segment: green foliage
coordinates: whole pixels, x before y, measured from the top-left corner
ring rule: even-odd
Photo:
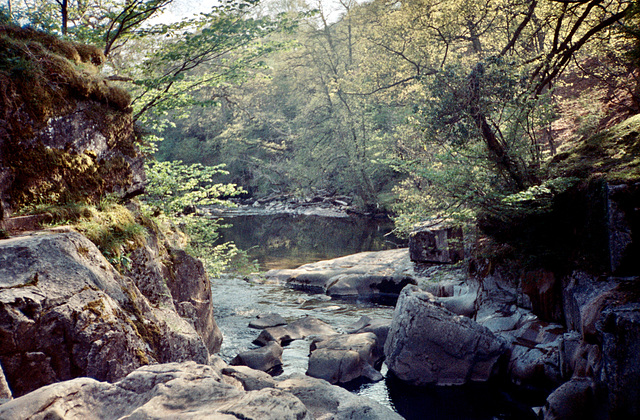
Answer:
[[[217,175],[226,173],[221,165],[213,167],[208,167],[198,164],[186,165],[179,161],[149,161],[145,164],[148,181],[145,203],[171,216],[183,211],[187,206],[222,205],[231,205],[224,198],[233,197],[243,192],[233,184],[221,184],[212,182],[212,178]]]
[[[197,206],[220,205],[231,206],[225,199],[241,193],[241,189],[232,184],[222,184],[211,181],[214,176],[226,173],[221,166],[207,167],[200,164],[186,165],[179,161],[149,161],[146,167],[148,182],[147,193],[144,197],[145,203],[156,213],[163,212],[189,236],[188,251],[203,261],[210,275],[217,276],[226,270],[246,271],[256,271],[256,265],[248,260],[247,255],[232,243],[218,244],[219,229],[226,227],[218,220],[195,214],[183,215],[179,214],[188,207],[193,207],[192,212]]]
[[[101,252],[121,273],[127,270],[131,263],[129,256],[130,251],[146,244],[147,231],[145,227],[136,220],[136,216],[127,208],[118,203],[116,196],[105,196],[97,205],[91,205],[75,202],[53,205],[34,205],[23,208],[21,213],[28,214],[45,214],[49,216],[46,224],[51,226],[70,225],[83,234],[98,247]]]

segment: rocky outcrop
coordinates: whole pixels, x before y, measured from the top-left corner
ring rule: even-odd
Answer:
[[[220,360],[212,366],[200,365],[193,362],[173,363],[141,367],[115,383],[100,382],[89,378],[79,378],[47,386],[0,406],[0,418],[15,419],[29,418],[35,420],[53,418],[92,420],[104,420],[125,418],[148,419],[168,418],[175,419],[211,418],[221,419],[294,420],[364,418],[374,420],[389,420],[402,419],[396,413],[366,398],[357,396],[321,380],[297,375],[276,380],[261,372],[241,367],[228,367]]]
[[[382,363],[383,354],[378,352],[377,336],[369,332],[354,334],[340,334],[314,339],[311,344],[308,369],[306,374],[313,377],[323,379],[333,384],[340,383],[346,383],[361,378],[373,381],[381,380],[383,376],[374,368]]]
[[[187,362],[148,366],[138,369],[116,383],[99,382],[89,378],[80,378],[48,386],[0,406],[0,417],[5,418],[43,419],[52,418],[79,419],[117,419],[125,417],[141,419],[173,418],[268,419],[312,419],[304,404],[292,394],[272,387],[251,391],[245,391],[225,382],[221,373],[209,366]]]
[[[19,396],[44,385],[81,376],[87,376],[100,380],[117,381],[140,366],[152,363],[191,360],[206,364],[209,354],[207,346],[190,321],[180,316],[173,307],[173,299],[181,306],[180,297],[152,303],[130,278],[119,274],[102,255],[93,243],[77,232],[61,230],[14,237],[0,241],[0,361],[14,396]],[[208,311],[213,310],[209,301]]]
[[[464,246],[462,228],[448,225],[442,221],[434,221],[434,222],[422,224],[409,235],[409,250],[411,260],[420,263],[456,263],[464,258]]]
[[[432,294],[423,291],[414,286],[407,286],[402,292],[397,304],[384,349],[388,367],[398,378],[415,385],[435,384],[440,385],[457,385],[472,381],[485,381],[489,379],[499,358],[506,350],[506,343],[488,330],[468,318],[454,314],[438,304]]]
[[[393,304],[404,286],[417,283],[415,268],[409,257],[407,248],[396,250],[360,253],[344,257],[304,265],[296,269],[269,270],[265,275],[267,280],[278,281],[292,288],[312,293],[324,293],[334,298],[347,299],[359,299]]]
[[[64,41],[52,35],[10,25],[2,25],[0,31],[8,65],[0,74],[0,83],[3,87],[0,102],[0,219],[8,217],[14,210],[28,203],[54,204],[75,201],[96,201],[107,193],[115,193],[123,197],[130,197],[142,192],[145,177],[142,157],[137,150],[138,137],[133,123],[129,93],[100,78],[97,66],[104,62],[104,57],[98,48]],[[28,69],[29,76],[11,69],[15,63]]]

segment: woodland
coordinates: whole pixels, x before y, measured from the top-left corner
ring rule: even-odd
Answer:
[[[256,198],[281,195],[303,198],[317,195],[348,196],[361,211],[391,213],[399,231],[408,231],[417,223],[436,218],[464,224],[476,224],[500,238],[500,230],[523,214],[543,214],[551,209],[554,197],[602,172],[610,180],[623,182],[637,178],[639,161],[635,142],[583,143],[593,135],[639,112],[639,2],[624,0],[376,0],[361,2],[342,0],[333,4],[300,0],[231,0],[211,3],[210,11],[176,19],[162,19],[178,0],[7,0],[2,10],[2,21],[54,34],[72,42],[93,45],[102,52],[96,60],[102,76],[129,92],[141,148],[148,155],[147,174],[150,182],[144,199],[159,212],[174,216],[190,205],[221,203],[237,195]],[[20,58],[7,49],[0,51],[6,71],[18,71]]]

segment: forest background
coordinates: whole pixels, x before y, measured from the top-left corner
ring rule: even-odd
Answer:
[[[161,17],[175,5],[173,0],[7,0],[2,20],[60,35],[70,40],[99,46],[105,57],[100,73],[131,92],[133,114],[141,134],[141,145],[150,157],[147,170],[151,181],[145,201],[158,213],[178,215],[189,205],[219,203],[241,193],[255,198],[283,194],[302,198],[315,195],[348,196],[363,212],[382,211],[393,213],[399,230],[409,231],[417,223],[433,219],[480,225],[495,232],[496,221],[508,220],[513,212],[546,212],[555,197],[596,171],[595,162],[583,162],[570,170],[557,170],[557,163],[568,159],[575,144],[639,111],[638,68],[638,2],[621,0],[376,0],[365,2],[341,0],[331,5],[292,0],[210,2],[208,11],[175,20]],[[214,243],[217,233],[194,222],[191,232]],[[620,179],[634,175],[640,161],[632,155],[628,172],[618,174]]]

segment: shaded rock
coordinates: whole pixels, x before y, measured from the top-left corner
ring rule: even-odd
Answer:
[[[232,365],[242,365],[265,372],[270,372],[282,367],[282,359],[283,349],[276,341],[270,341],[265,346],[255,349],[242,352],[237,355],[230,363]]]
[[[211,285],[201,261],[191,256],[182,250],[171,248],[169,250],[172,271],[172,275],[167,277],[167,284],[174,302],[181,316],[190,319],[198,333],[202,338],[210,353],[215,353],[219,351],[223,339],[222,334],[214,319],[213,310]]]
[[[268,387],[253,391],[242,391],[224,382],[221,374],[212,367],[187,362],[141,367],[116,383],[99,382],[89,378],[80,378],[47,386],[0,406],[0,418],[14,419],[27,418],[35,420],[53,418],[76,419],[99,419],[104,420],[124,418],[151,419],[211,418],[222,419],[312,419],[305,405],[292,394],[279,389]]]
[[[280,315],[276,313],[269,313],[265,314],[261,314],[256,317],[257,319],[251,321],[248,326],[251,328],[260,329],[271,327],[286,325],[287,323],[285,319]]]
[[[306,374],[313,377],[323,379],[333,384],[344,383],[360,378],[365,378],[372,381],[382,380],[383,376],[374,368],[381,363],[383,355],[377,352],[377,336],[372,333],[334,335],[314,340],[310,347],[309,367]]]
[[[539,270],[525,273],[521,281],[523,292],[529,296],[532,306],[533,312],[543,320],[549,322],[563,322],[563,306],[561,288],[561,283],[552,272],[544,270]]]
[[[335,298],[348,299],[361,299],[393,304],[403,287],[409,284],[417,284],[416,275],[414,265],[409,258],[407,249],[360,253],[330,260],[304,265],[296,269],[278,270],[270,270],[265,275],[266,279],[282,282],[295,289],[313,293],[321,293],[329,295]]]
[[[545,420],[594,419],[598,418],[596,408],[596,400],[593,381],[587,378],[574,378],[557,388],[554,392],[550,394],[543,410],[543,416]]]
[[[158,362],[192,360],[203,362],[208,361],[208,351],[200,337],[189,323],[167,308],[154,308],[131,280],[120,275],[106,260],[92,242],[76,232],[44,232],[34,235],[0,240],[0,358],[8,383],[16,397],[44,385],[80,376],[88,376],[101,380],[116,381],[142,365]]]
[[[294,374],[277,382],[277,388],[291,393],[302,401],[315,419],[332,419],[385,420],[402,420],[401,416],[378,403],[367,398],[356,395],[340,387],[331,385],[326,381],[299,374]]]
[[[440,222],[434,222],[433,224],[422,226],[410,234],[409,239],[409,251],[411,260],[416,262],[425,263],[456,263],[464,258],[464,246],[462,229],[458,227],[452,227]]]
[[[4,371],[0,365],[0,404],[12,399],[12,393],[6,380],[6,378],[4,374]]]
[[[597,279],[583,272],[574,272],[563,281],[563,299],[564,305],[565,323],[568,329],[577,331],[584,335],[583,327],[583,323],[584,312],[590,302],[617,287],[618,283],[609,279],[605,280]]]
[[[613,305],[606,308],[602,314],[601,320],[598,325],[602,339],[602,383],[607,386],[610,411],[613,418],[640,418],[640,302]]]
[[[252,342],[257,345],[264,346],[271,342],[275,342],[281,346],[283,346],[289,343],[294,340],[302,338],[303,337],[292,336],[290,331],[283,326],[279,326],[275,327],[270,327],[263,329],[257,338]]]
[[[450,385],[461,384],[471,381],[485,381],[490,377],[498,359],[506,351],[506,344],[503,339],[497,337],[486,328],[465,317],[455,315],[437,304],[433,295],[423,291],[414,286],[407,286],[401,293],[395,311],[384,350],[388,367],[398,378],[415,385],[435,384],[440,385]]]

